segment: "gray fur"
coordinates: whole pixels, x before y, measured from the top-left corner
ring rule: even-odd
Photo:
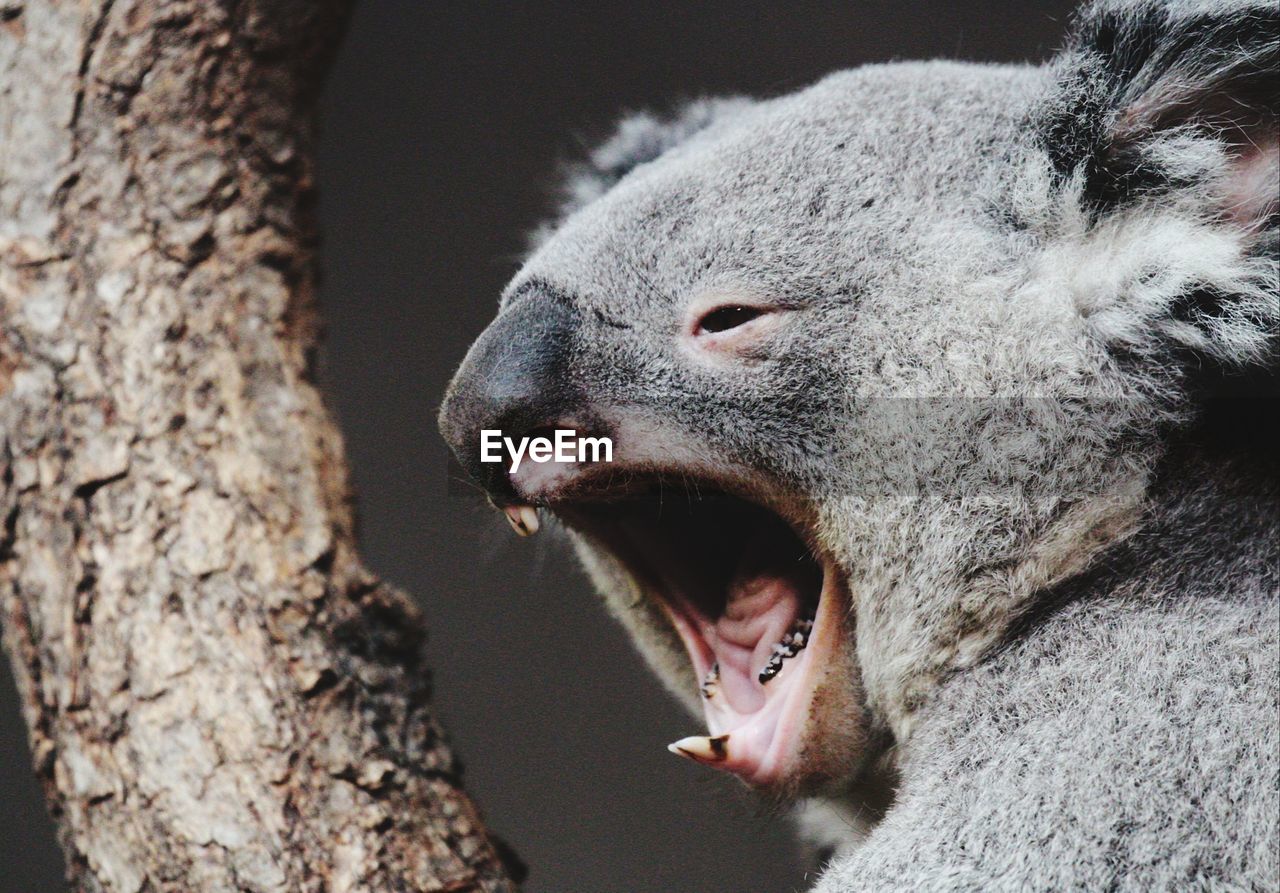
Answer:
[[[850,579],[858,715],[861,774],[828,792],[847,815],[863,814],[867,778],[901,778],[892,806],[869,834],[818,826],[816,836],[841,845],[818,890],[1280,890],[1280,669],[1278,665],[1280,518],[1275,465],[1251,457],[1273,434],[1205,416],[1208,396],[1241,382],[1273,394],[1278,334],[1275,208],[1254,183],[1275,156],[1278,14],[1269,2],[1119,0],[1090,7],[1065,53],[1045,67],[910,63],[855,69],[778,100],[700,104],[671,122],[634,118],[570,187],[570,201],[504,295],[504,313],[523,300],[561,301],[581,320],[565,374],[615,431],[644,433],[710,476],[732,474],[811,510],[817,538]],[[690,304],[710,294],[754,295],[785,307],[785,323],[750,351],[721,364],[694,364],[676,345]],[[692,700],[695,682],[670,627],[607,553],[578,544],[607,601],[668,685]]]
[[[861,846],[834,860],[817,889],[823,893],[866,891],[1115,890],[1120,891],[1275,890],[1278,882],[1277,756],[1280,738],[1276,714],[1280,651],[1275,598],[1258,597],[1280,588],[1274,515],[1277,490],[1251,491],[1255,469],[1205,469],[1187,456],[1183,470],[1197,472],[1197,486],[1165,481],[1153,498],[1160,515],[1098,570],[1054,593],[1063,605],[980,667],[952,677],[937,693],[900,760],[902,780],[895,806]],[[1234,519],[1229,536],[1218,528],[1224,516]]]

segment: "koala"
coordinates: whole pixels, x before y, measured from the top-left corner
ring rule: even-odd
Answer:
[[[1043,66],[900,62],[840,72],[789,96],[696,101],[669,117],[634,116],[572,173],[559,216],[546,226],[450,385],[440,413],[441,431],[460,461],[523,534],[548,525],[568,538],[601,595],[661,680],[707,729],[671,745],[678,754],[735,775],[770,800],[794,805],[802,831],[826,854],[816,891],[1280,890],[1280,475],[1275,456],[1279,342],[1280,8],[1270,0],[1103,0],[1080,9],[1065,49]],[[478,446],[485,429],[524,437],[562,429],[611,439],[613,461],[481,463]]]

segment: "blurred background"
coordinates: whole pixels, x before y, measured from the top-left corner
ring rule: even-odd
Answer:
[[[1009,62],[1042,60],[1059,44],[1073,2],[866,0],[796,4],[753,2],[440,2],[367,0],[358,8],[327,88],[319,165],[325,245],[323,294],[328,327],[325,381],[345,431],[361,510],[364,557],[371,568],[419,598],[429,619],[439,712],[466,764],[468,785],[491,825],[529,865],[528,893],[729,893],[804,889],[807,869],[784,818],[771,815],[730,781],[667,754],[665,743],[699,728],[650,677],[563,551],[545,537],[521,540],[452,474],[433,420],[445,385],[469,344],[493,316],[498,292],[515,270],[527,231],[549,210],[557,163],[579,157],[625,110],[669,108],[683,98],[732,93],[772,96],[802,87],[830,71],[870,62],[929,57]],[[7,666],[0,676],[0,892],[63,890],[60,856],[35,782]]]

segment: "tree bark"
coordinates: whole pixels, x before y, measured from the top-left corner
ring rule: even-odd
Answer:
[[[345,0],[0,0],[0,617],[41,777],[76,888],[94,891],[513,890],[513,885],[460,782],[458,767],[431,713],[420,620],[407,598],[374,579],[358,561],[341,439],[316,387],[311,147],[316,88],[345,21]]]

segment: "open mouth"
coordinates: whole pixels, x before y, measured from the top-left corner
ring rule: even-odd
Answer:
[[[809,734],[814,703],[843,646],[843,596],[834,564],[813,546],[803,525],[788,523],[779,513],[705,483],[631,480],[624,490],[551,506],[570,527],[617,558],[663,610],[685,646],[706,719],[709,734],[685,737],[670,746],[675,753],[734,773],[753,786],[769,788],[802,784],[797,768]]]

